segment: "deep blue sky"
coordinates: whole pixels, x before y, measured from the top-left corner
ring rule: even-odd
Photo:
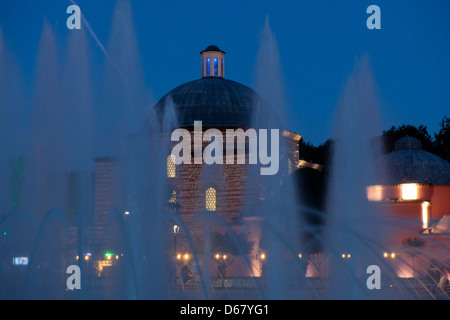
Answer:
[[[356,55],[369,54],[377,84],[384,129],[400,124],[427,125],[430,133],[437,131],[443,115],[450,116],[450,1],[446,0],[388,0],[311,0],[307,1],[229,0],[223,2],[198,0],[135,0],[132,3],[135,25],[147,83],[158,99],[173,88],[183,83],[200,77],[199,52],[210,44],[215,44],[227,52],[226,77],[252,87],[260,35],[267,15],[272,29],[277,37],[285,80],[291,130],[304,135],[305,139],[318,144],[329,138],[335,109],[341,88],[352,69]],[[8,45],[16,55],[27,83],[31,84],[44,17],[50,22],[63,48],[69,31],[66,26],[68,0],[2,0],[0,4],[0,24]],[[77,0],[83,13],[102,43],[107,47],[115,0]],[[371,3],[381,7],[382,30],[367,30],[366,25],[366,9]],[[104,56],[94,41],[90,39],[94,74],[101,73]]]

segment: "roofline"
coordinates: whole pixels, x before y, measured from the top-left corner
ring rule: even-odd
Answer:
[[[296,141],[300,141],[302,139],[302,135],[295,133],[290,131],[284,130],[282,134],[283,134],[283,136],[291,138]]]
[[[203,54],[205,52],[220,52],[224,54],[226,54],[226,52],[222,50],[218,49],[220,50],[206,50],[206,49],[200,52],[200,54]]]

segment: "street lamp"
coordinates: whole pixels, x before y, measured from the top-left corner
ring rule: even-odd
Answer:
[[[266,259],[266,255],[265,253],[261,253],[256,255],[256,259],[260,261],[260,262],[264,262]]]
[[[174,254],[178,253],[177,252],[177,234],[179,233],[180,229],[181,228],[177,225],[175,225],[173,226],[174,242]]]

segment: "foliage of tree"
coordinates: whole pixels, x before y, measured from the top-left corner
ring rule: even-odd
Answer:
[[[234,239],[229,233],[218,233],[213,236],[212,243],[212,248],[217,252],[222,253],[219,259],[216,259],[217,263],[217,273],[218,277],[222,280],[222,284],[227,275],[227,270],[229,266],[231,266],[234,261],[234,256],[249,255],[253,250],[254,245],[254,241],[249,240],[249,234],[241,234],[237,235]],[[225,255],[229,256],[226,260]]]
[[[299,153],[300,159],[310,162],[328,166],[332,157],[330,157],[333,144],[333,140],[330,139],[316,147],[310,141],[306,142],[301,139],[299,145]]]
[[[385,149],[385,153],[389,153],[393,151],[395,147],[395,143],[400,139],[406,136],[417,138],[421,142],[423,150],[433,153],[435,152],[433,141],[431,136],[428,132],[427,127],[423,125],[416,127],[412,125],[403,125],[398,127],[392,126],[388,131],[383,131],[382,138],[384,145]]]
[[[250,234],[246,233],[243,233],[236,235],[235,234],[231,235],[227,232],[221,233],[222,232],[217,232],[212,234],[211,233],[209,247],[212,253],[224,253],[230,255],[247,255],[252,253],[255,242],[249,238]],[[196,234],[192,237],[193,239],[194,250],[198,253],[203,253],[205,246],[205,239],[204,235]]]
[[[245,256],[251,254],[253,250],[255,242],[249,238],[250,234],[248,233],[243,233],[236,235],[234,234],[217,232],[211,235],[209,246],[210,252],[206,253],[214,258],[217,264],[218,277],[223,280],[226,276],[227,268],[232,265],[235,256]],[[205,243],[204,237],[196,234],[193,238],[193,242],[194,248],[197,253],[204,253]],[[216,253],[220,255],[219,259],[215,258]]]
[[[228,233],[217,233],[213,235],[211,249],[212,247],[213,252],[218,252],[236,256],[245,255],[249,255],[253,250],[254,245],[254,241],[250,240],[249,235],[251,234],[243,233],[233,236]]]
[[[435,133],[432,136],[425,125],[414,126],[410,125],[393,126],[388,130],[383,131],[380,137],[383,148],[382,153],[388,153],[393,152],[395,148],[395,143],[400,139],[406,136],[410,136],[420,140],[423,150],[435,154],[444,159],[450,162],[450,117],[444,117],[441,122],[439,132]],[[299,144],[299,151],[300,159],[326,166],[324,172],[327,173],[327,170],[332,162],[333,146],[333,140],[331,139],[317,146],[313,145],[310,141],[307,142],[302,139]]]
[[[435,139],[434,144],[435,144],[436,152],[439,155],[444,159],[450,162],[450,118],[445,116],[441,122],[441,127],[439,132],[434,135]]]
[[[426,240],[420,237],[415,236],[417,237],[409,237],[405,238],[402,242],[402,248],[405,253],[410,257],[412,258],[413,264],[413,275],[415,278],[415,258],[423,253],[423,248],[424,248],[426,244]]]

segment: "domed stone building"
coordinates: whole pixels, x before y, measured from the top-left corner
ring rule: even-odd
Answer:
[[[421,265],[415,267],[425,274],[431,260],[442,260],[450,259],[448,248],[450,248],[450,241],[448,223],[450,212],[450,164],[438,156],[423,150],[419,140],[412,137],[406,136],[396,142],[394,151],[383,156],[377,161],[377,165],[384,169],[384,175],[378,179],[380,184],[368,187],[367,194],[370,201],[378,202],[381,207],[381,212],[385,212],[390,225],[383,237],[391,246],[391,251],[396,251],[399,255],[404,249],[403,242],[410,238],[420,237],[427,242],[423,249],[427,254],[422,256]],[[402,259],[404,263],[398,263],[397,272],[400,277],[412,277],[415,271],[408,261],[408,256],[403,255]]]
[[[226,162],[231,148],[227,145],[223,144],[223,164],[208,165],[204,163],[176,164],[170,151],[177,142],[173,142],[167,148],[167,184],[170,190],[168,200],[170,207],[181,217],[186,230],[175,224],[168,230],[169,238],[173,229],[176,234],[174,256],[182,260],[192,252],[186,238],[186,232],[191,237],[202,236],[208,222],[208,231],[219,233],[231,230],[237,234],[248,234],[253,246],[247,257],[235,257],[231,273],[236,276],[259,276],[261,267],[257,259],[262,220],[257,214],[257,210],[266,196],[262,176],[253,169],[249,162],[253,151],[248,145],[242,150],[235,146],[231,151],[233,164]],[[225,78],[225,52],[212,44],[201,52],[201,78],[178,86],[162,97],[154,107],[155,114],[159,122],[163,122],[168,108],[173,108],[176,129],[185,129],[191,137],[192,145],[192,156],[203,153],[207,145],[202,136],[208,129],[215,129],[221,132],[224,138],[229,130],[235,130],[236,136],[232,139],[246,138],[246,130],[253,128],[264,128],[257,120],[269,116],[274,124],[277,118],[261,96],[249,87]],[[113,205],[114,195],[111,179],[114,169],[114,162],[107,157],[96,160],[96,203],[95,213],[98,228],[104,224],[105,217]],[[301,136],[292,132],[280,131],[280,145],[287,150],[280,150],[279,171],[274,177],[281,183],[282,179],[299,167],[299,143]],[[201,131],[196,133],[195,123],[201,123]],[[212,219],[204,219],[209,212]],[[251,263],[250,269],[244,260]],[[200,138],[195,134],[200,133]]]

